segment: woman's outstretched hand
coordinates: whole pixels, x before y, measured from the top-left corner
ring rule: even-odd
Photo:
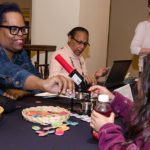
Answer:
[[[88,91],[92,93],[90,94],[95,94],[100,95],[101,94],[105,94],[109,96],[109,99],[113,100],[115,96],[106,88],[102,86],[96,85],[92,86],[91,86]]]

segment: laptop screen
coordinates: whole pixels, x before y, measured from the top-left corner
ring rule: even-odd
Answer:
[[[131,60],[116,60],[118,61],[114,61],[112,66],[109,72],[105,81],[105,86],[108,87],[106,86],[111,86],[112,83],[112,86],[115,85],[123,83],[125,76],[128,70],[131,63]]]

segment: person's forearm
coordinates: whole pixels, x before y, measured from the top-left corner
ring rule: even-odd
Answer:
[[[44,89],[42,85],[43,85],[42,81],[43,83],[43,80],[33,75],[30,75],[30,77],[29,75],[25,81],[24,85],[24,89],[29,90],[42,90],[43,92]]]
[[[110,149],[112,150],[116,150],[116,149],[118,150],[127,149],[125,150],[130,149],[140,149],[144,147],[141,147],[141,144],[139,144],[143,139],[138,138],[141,140],[141,141],[130,143],[127,144],[126,147],[121,144],[123,144],[127,143],[127,142],[123,134],[123,130],[122,127],[116,124],[107,123],[109,124],[105,124],[101,129],[100,127],[99,134],[99,148],[103,150],[105,149],[110,150]]]
[[[146,54],[146,55],[150,53],[150,48],[141,48],[140,53],[139,51],[139,55],[142,55]]]

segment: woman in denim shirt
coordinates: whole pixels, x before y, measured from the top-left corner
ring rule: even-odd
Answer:
[[[71,91],[74,87],[73,82],[61,76],[57,76],[44,80],[40,78],[40,75],[33,66],[25,51],[23,49],[26,37],[29,32],[29,28],[25,24],[24,18],[17,4],[13,3],[2,3],[4,4],[0,4],[0,94],[2,95],[5,91],[6,89],[10,88],[14,88],[28,90],[38,90],[50,92],[59,92],[61,91],[61,89],[64,94],[68,85]]]

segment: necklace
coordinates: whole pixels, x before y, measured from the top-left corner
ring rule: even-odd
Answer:
[[[83,77],[84,75],[83,68],[80,58],[78,59],[79,61],[80,67],[81,69],[81,73]],[[70,56],[70,60],[73,67],[75,68],[75,66],[72,58]]]

